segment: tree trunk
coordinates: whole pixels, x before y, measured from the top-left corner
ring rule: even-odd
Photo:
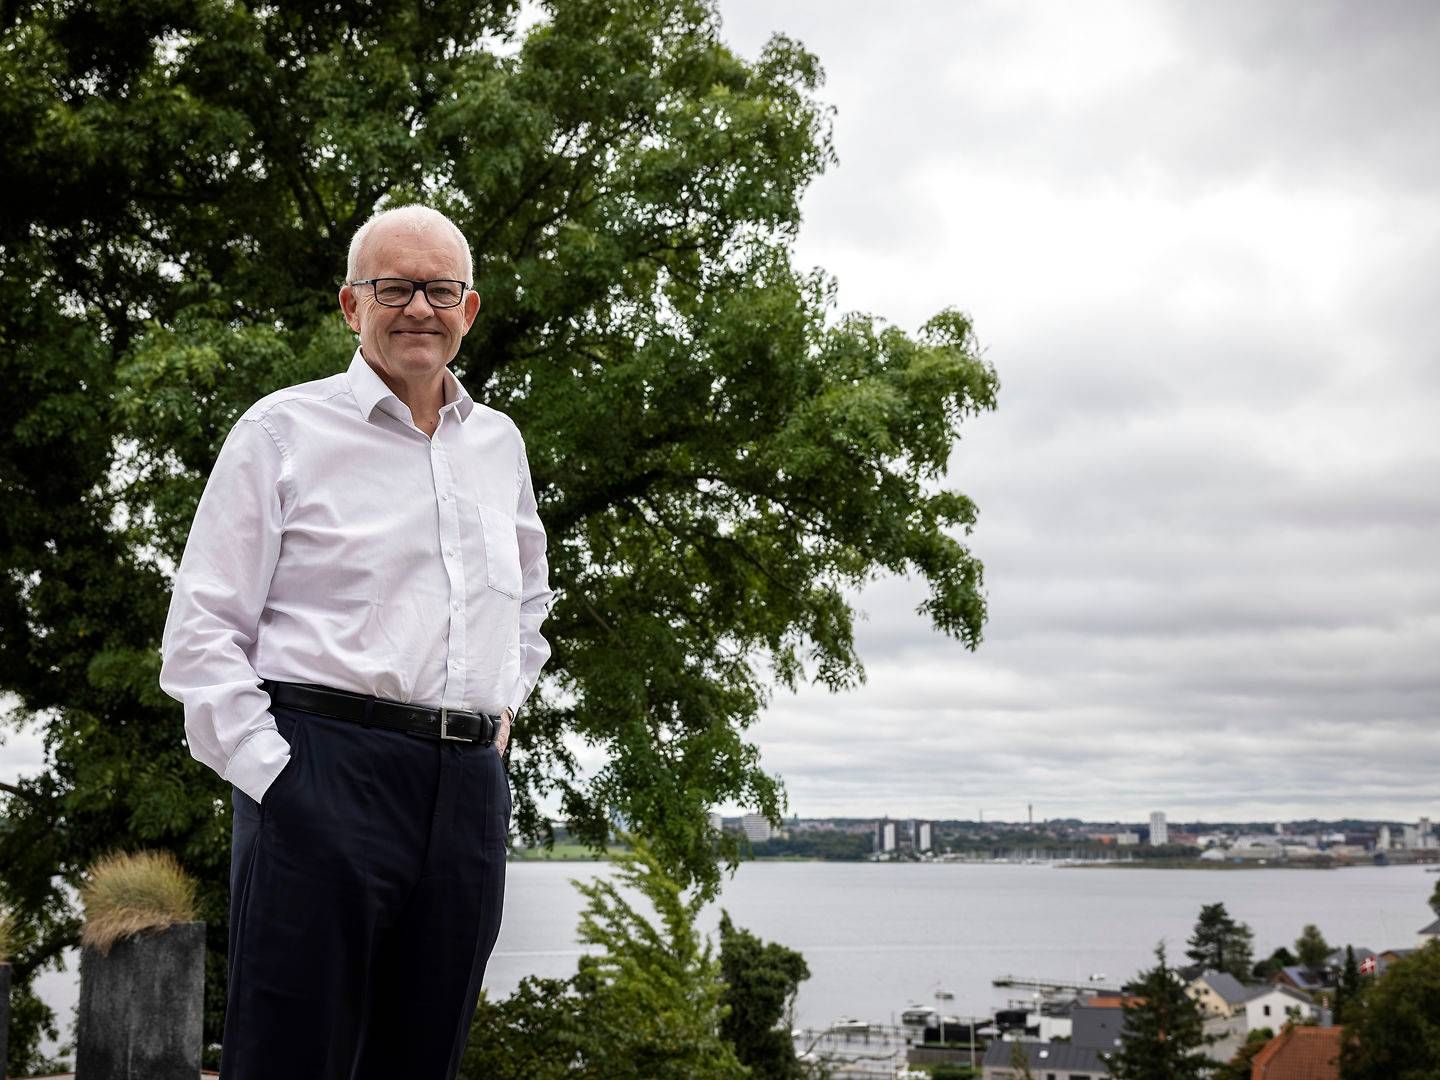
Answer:
[[[9,1003],[10,995],[12,969],[10,963],[0,963],[0,1080],[5,1080],[8,1057],[8,1034],[10,1007]]]
[[[76,1080],[195,1080],[201,1069],[205,923],[192,922],[140,933],[117,942],[106,956],[91,948],[82,949],[80,997],[77,1024]]]

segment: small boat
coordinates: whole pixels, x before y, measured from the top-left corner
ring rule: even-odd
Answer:
[[[935,996],[937,999],[944,1000],[954,1000],[954,994],[947,990],[942,989],[936,991]]]
[[[912,1003],[901,1013],[901,1020],[903,1025],[928,1025],[937,1016],[937,1010],[932,1007]]]
[[[869,1032],[870,1026],[867,1022],[851,1017],[842,1017],[833,1023],[828,1030],[833,1033],[856,1034],[865,1034]]]

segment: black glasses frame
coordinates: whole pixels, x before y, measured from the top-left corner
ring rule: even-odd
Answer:
[[[417,290],[423,291],[427,302],[432,307],[442,309],[458,306],[463,300],[466,293],[470,289],[470,285],[457,279],[432,279],[424,281],[399,277],[382,277],[355,281],[348,283],[351,287],[370,285],[375,302],[383,306],[395,308],[403,308],[408,306]],[[404,283],[409,286],[409,291],[402,303],[393,303],[380,299],[377,286],[382,282]],[[441,284],[459,286],[459,298],[452,303],[439,303],[431,295],[429,286]]]

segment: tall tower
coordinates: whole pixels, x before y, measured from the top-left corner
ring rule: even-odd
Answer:
[[[1150,822],[1150,845],[1155,846],[1160,846],[1168,843],[1168,830],[1165,812],[1156,811],[1151,813]]]

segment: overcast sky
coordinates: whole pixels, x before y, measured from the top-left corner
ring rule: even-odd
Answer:
[[[933,633],[915,612],[922,586],[885,581],[859,596],[868,684],[840,697],[816,689],[779,697],[753,734],[799,815],[1025,816],[1140,819],[1161,808],[1173,818],[1440,817],[1440,303],[1440,6],[1415,3],[862,3],[855,0],[721,0],[725,40],[751,59],[774,31],[802,40],[824,63],[840,164],[810,190],[796,260],[837,276],[841,309],[872,312],[910,330],[951,304],[969,312],[1002,384],[999,410],[967,424],[950,479],[982,507],[972,545],[985,562],[991,618],[977,654]],[[0,780],[40,766],[38,741],[15,736],[0,754]]]
[[[991,621],[975,655],[933,632],[914,611],[924,588],[901,580],[867,589],[859,643],[869,683],[841,697],[817,689],[779,698],[753,734],[797,813],[1022,817],[1142,818],[1158,808],[1179,819],[1440,815],[1440,200],[1440,6],[1411,3],[874,3],[721,0],[726,42],[751,58],[774,31],[800,39],[824,64],[840,163],[810,190],[796,260],[836,275],[841,308],[877,314],[910,331],[948,304],[968,312],[1002,383],[998,410],[966,424],[950,480],[982,510],[971,544],[985,563]]]

